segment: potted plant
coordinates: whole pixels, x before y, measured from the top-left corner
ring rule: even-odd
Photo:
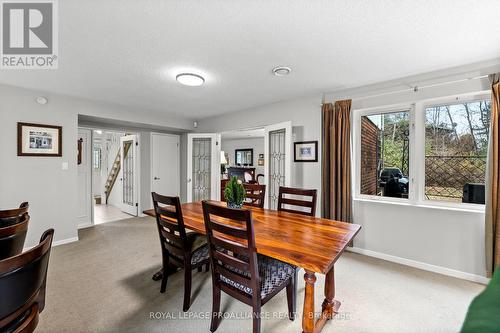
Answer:
[[[228,208],[241,208],[246,194],[242,181],[238,179],[239,178],[233,175],[227,183],[224,192],[224,196],[226,200]]]

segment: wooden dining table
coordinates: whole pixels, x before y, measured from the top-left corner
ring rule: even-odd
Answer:
[[[360,230],[360,225],[293,213],[253,207],[243,207],[252,211],[252,215],[257,253],[277,259],[304,269],[305,291],[302,321],[303,333],[316,333],[321,331],[327,320],[332,319],[340,306],[340,301],[335,299],[335,288],[334,265],[345,249]],[[190,229],[205,235],[206,233],[201,202],[194,202],[182,204],[182,210],[185,226]],[[316,316],[315,311],[314,291],[317,273],[326,275],[324,290],[325,298],[321,306],[322,311],[320,316]],[[144,211],[144,214],[155,217],[154,209]],[[222,202],[210,201],[222,205],[227,205]]]

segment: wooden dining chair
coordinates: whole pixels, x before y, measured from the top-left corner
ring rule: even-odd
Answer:
[[[251,211],[246,209],[233,209],[203,201],[202,205],[209,249],[212,276],[213,296],[213,303],[211,325],[210,329],[212,333],[217,330],[221,316],[220,310],[221,290],[253,308],[253,333],[260,332],[261,307],[280,291],[286,287],[289,315],[291,320],[294,320],[294,293],[293,278],[295,267],[281,261],[265,256],[256,254],[255,239]]]
[[[47,272],[54,230],[50,229],[43,233],[39,245],[23,253],[0,261],[0,293],[1,297],[0,306],[0,332],[33,332],[38,324],[39,317],[39,313],[43,311],[45,304],[45,293]]]
[[[22,215],[19,219],[17,223],[8,225],[4,227],[0,227],[0,260],[20,254],[23,250],[29,222],[30,217],[27,213]]]
[[[277,210],[282,211],[290,212],[299,214],[311,216],[315,216],[316,209],[317,191],[314,189],[305,189],[286,187],[280,187],[279,192]],[[302,200],[305,198],[296,198],[296,196],[305,197],[309,197],[311,200]],[[301,209],[294,208],[290,208],[290,206],[296,207],[300,207]],[[294,196],[294,198],[289,198],[290,194]],[[284,205],[288,205],[285,208]]]
[[[243,184],[244,187],[246,192],[246,197],[244,203],[245,206],[251,206],[260,208],[264,208],[266,185],[250,184]]]
[[[162,196],[154,192],[152,194],[162,252],[163,270],[163,274],[160,291],[161,293],[165,293],[168,277],[167,271],[171,262],[175,265],[184,269],[184,294],[183,311],[188,311],[191,304],[191,293],[192,271],[194,269],[202,270],[203,264],[208,272],[209,258],[206,237],[185,228],[179,197]]]
[[[0,210],[0,228],[19,223],[23,215],[27,214],[29,206],[28,202],[23,202],[18,208],[6,210]]]

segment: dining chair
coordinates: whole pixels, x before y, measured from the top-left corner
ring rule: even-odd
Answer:
[[[39,318],[39,313],[43,311],[45,304],[45,295],[47,272],[54,231],[52,228],[43,233],[39,244],[35,247],[23,253],[0,261],[0,293],[1,297],[0,308],[0,332],[33,332],[38,324]]]
[[[289,315],[290,320],[294,320],[295,308],[294,309],[293,278],[295,267],[276,259],[261,255],[257,256],[251,210],[243,209],[233,209],[203,201],[202,204],[211,264],[213,293],[213,303],[211,325],[210,330],[214,333],[217,329],[222,315],[220,311],[221,291],[253,307],[253,333],[260,333],[261,315],[261,307],[280,291],[286,287]]]
[[[277,208],[278,211],[283,211],[295,213],[305,215],[311,216],[315,216],[316,209],[317,191],[314,189],[305,189],[286,187],[280,187],[279,192]],[[297,198],[297,196],[310,198],[310,200],[302,200],[305,198]],[[294,196],[294,198],[289,198],[290,194]],[[300,209],[295,208],[295,209],[290,206],[296,207],[300,207]],[[284,205],[288,205],[285,208]]]
[[[158,230],[162,251],[163,273],[160,292],[165,293],[168,277],[167,271],[171,262],[175,265],[184,269],[184,294],[183,311],[188,311],[191,304],[191,294],[192,270],[197,268],[200,272],[204,264],[207,272],[208,270],[209,261],[207,244],[205,236],[189,230],[185,228],[179,197],[175,197],[163,196],[153,192],[152,195]]]
[[[27,214],[29,206],[28,202],[23,202],[18,208],[6,210],[0,210],[0,227],[4,227],[18,223],[23,215]]]
[[[18,222],[14,224],[10,224],[4,227],[0,227],[0,260],[20,254],[23,250],[28,227],[30,216],[26,213],[19,218]]]
[[[243,184],[244,187],[246,192],[246,197],[244,203],[245,206],[251,206],[261,208],[265,207],[264,206],[265,197],[266,185],[251,184]]]

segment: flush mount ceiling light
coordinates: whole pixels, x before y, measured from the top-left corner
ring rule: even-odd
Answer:
[[[196,74],[190,73],[181,73],[176,76],[176,80],[180,83],[187,86],[200,86],[204,84],[205,80],[202,76]]]
[[[42,96],[38,96],[37,98],[36,96],[36,102],[41,105],[44,105],[48,103],[48,99],[46,97]]]
[[[289,74],[290,74],[292,68],[284,66],[278,66],[280,67],[275,67],[272,71],[275,76],[285,76]]]

